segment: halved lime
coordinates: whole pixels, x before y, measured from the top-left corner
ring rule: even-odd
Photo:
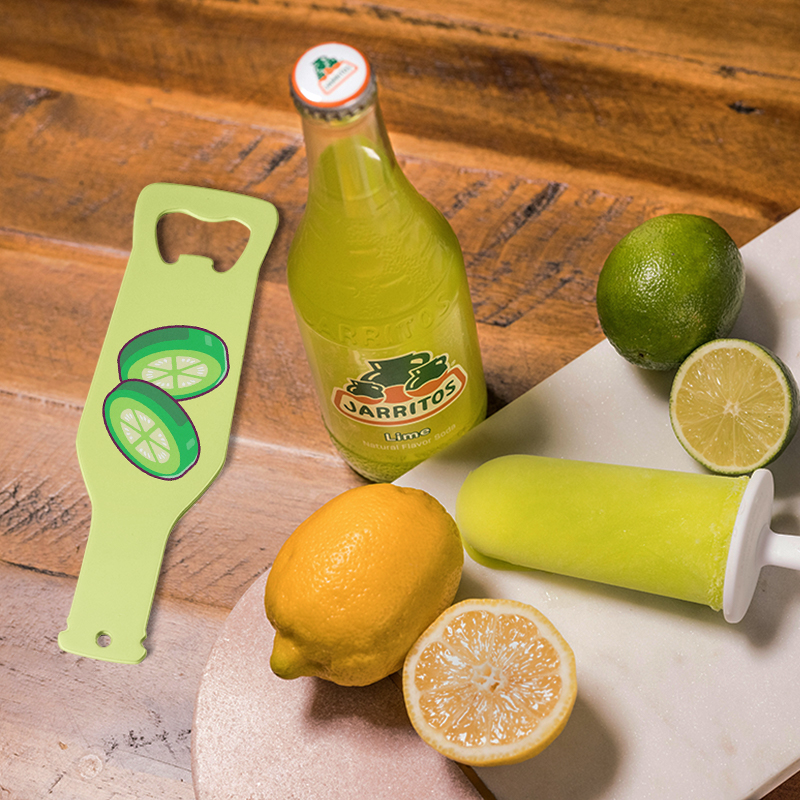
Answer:
[[[714,472],[731,475],[743,475],[772,462],[790,442],[798,426],[798,386],[791,372],[775,354],[760,345],[741,339],[718,339],[704,344],[691,353],[676,373],[670,395],[670,414],[673,430],[683,446],[693,458]]]
[[[199,443],[197,433],[189,417],[178,403],[168,394],[147,381],[129,378],[116,386],[106,397],[103,407],[104,422],[112,439],[120,451],[132,464],[153,477],[169,480],[181,477],[197,462],[199,455]]]
[[[228,373],[228,357],[226,345],[222,339],[210,331],[192,326],[168,326],[147,331],[135,337],[121,349],[118,360],[120,379],[141,379],[156,385],[178,400],[193,398],[206,393],[221,383]]]

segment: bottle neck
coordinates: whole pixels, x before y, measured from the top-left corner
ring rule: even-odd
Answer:
[[[379,106],[376,100],[355,116],[344,120],[327,120],[302,114],[302,120],[309,174],[309,202],[316,196],[326,201],[348,205],[384,203],[396,190],[403,177],[395,158],[382,118]]]

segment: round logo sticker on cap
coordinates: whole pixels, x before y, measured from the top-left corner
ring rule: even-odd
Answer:
[[[332,108],[344,106],[358,97],[368,84],[370,76],[370,67],[365,57],[353,47],[340,43],[333,42],[319,45],[307,51],[298,59],[292,74],[292,86],[299,99],[308,105],[323,108]]]

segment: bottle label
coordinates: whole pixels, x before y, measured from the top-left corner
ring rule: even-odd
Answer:
[[[463,392],[467,382],[467,375],[460,365],[450,362],[448,354],[433,355],[430,351],[413,351],[396,357],[369,361],[370,370],[334,389],[331,398],[334,408],[344,416],[370,426],[394,426],[412,424],[432,417],[451,405]]]

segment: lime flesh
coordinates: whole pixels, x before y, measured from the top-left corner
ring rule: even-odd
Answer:
[[[683,446],[692,457],[713,472],[731,475],[747,474],[772,462],[787,446],[795,434],[798,423],[798,388],[792,373],[776,355],[762,346],[741,339],[720,339],[708,343],[695,350],[680,367],[674,379],[670,396],[670,414],[673,430]]]

